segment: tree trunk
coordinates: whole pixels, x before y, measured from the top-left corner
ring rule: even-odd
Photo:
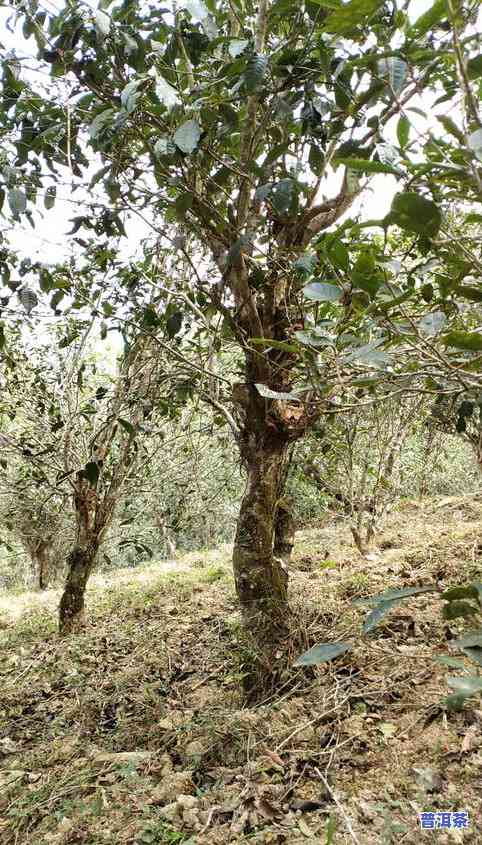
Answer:
[[[177,554],[177,549],[175,543],[168,533],[167,533],[165,538],[166,542],[167,549],[171,559],[175,559]]]
[[[281,558],[276,556],[274,550],[275,528],[280,489],[283,481],[288,448],[287,444],[279,442],[274,446],[256,449],[247,463],[247,485],[241,504],[233,551],[233,563],[236,587],[246,625],[251,630],[263,633],[263,639],[277,641],[277,632],[286,630],[288,607],[287,595],[288,575],[286,566]]]
[[[94,542],[84,546],[75,546],[67,560],[68,571],[64,590],[59,607],[59,633],[68,634],[81,628],[85,622],[84,613],[84,601],[86,585],[95,563],[98,550],[98,544]]]
[[[295,524],[292,512],[292,502],[286,497],[280,499],[277,504],[275,523],[274,542],[274,556],[279,559],[287,566],[291,558],[292,551],[294,546],[295,532]]]
[[[49,583],[51,573],[49,565],[49,558],[47,550],[47,544],[43,543],[38,544],[36,551],[38,587],[41,590],[46,589]]]
[[[46,589],[49,583],[52,574],[50,562],[49,547],[51,544],[51,538],[47,538],[49,539],[36,542],[35,540],[25,542],[24,546],[30,557],[32,564],[32,568],[35,586],[40,590]]]

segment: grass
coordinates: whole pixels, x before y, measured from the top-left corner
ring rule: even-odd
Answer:
[[[281,688],[256,706],[246,707],[239,689],[245,665],[255,656],[242,631],[231,577],[228,546],[208,553],[186,555],[164,572],[162,563],[93,578],[87,597],[89,624],[83,632],[61,641],[56,634],[57,589],[44,595],[11,593],[0,600],[0,678],[0,844],[5,845],[137,845],[143,842],[196,844],[267,843],[354,845],[346,823],[347,816],[361,845],[434,841],[418,829],[417,812],[427,809],[468,809],[474,819],[481,809],[480,778],[482,720],[479,701],[472,701],[461,713],[446,713],[440,703],[446,693],[446,669],[432,658],[450,652],[450,641],[463,627],[463,621],[443,622],[437,605],[424,595],[399,606],[347,656],[314,669],[285,668]],[[352,598],[436,580],[447,586],[481,576],[479,500],[453,498],[418,504],[407,502],[386,521],[375,560],[361,559],[342,524],[332,523],[299,534],[291,572],[293,622],[305,643],[357,638],[364,612],[353,605]],[[427,769],[438,778],[436,791],[426,791],[414,770]],[[476,844],[479,833],[475,824],[456,841]],[[316,771],[328,778],[328,793]],[[317,809],[301,810],[309,801]]]

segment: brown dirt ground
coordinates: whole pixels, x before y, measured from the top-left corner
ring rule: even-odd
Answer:
[[[481,578],[481,496],[403,503],[387,520],[371,560],[363,559],[354,549],[346,526],[333,521],[299,535],[291,575],[293,622],[308,645],[327,640],[355,639],[354,651],[315,669],[288,667],[283,687],[254,706],[244,706],[239,690],[244,669],[253,659],[251,646],[243,637],[230,574],[228,547],[185,556],[176,567],[158,565],[119,574],[117,579],[96,578],[88,594],[91,622],[85,632],[62,641],[55,632],[55,609],[59,592],[4,597],[0,604],[0,841],[4,845],[142,845],[146,843],[205,845],[256,843],[390,845],[394,843],[481,843],[482,773],[482,712],[480,700],[470,700],[460,713],[443,708],[448,668],[436,662],[433,656],[450,654],[450,639],[467,628],[467,621],[443,621],[439,603],[430,593],[401,603],[368,638],[358,637],[365,611],[351,601],[393,588],[436,582],[446,587]],[[471,825],[467,831],[420,831],[417,815],[421,810],[469,810]]]

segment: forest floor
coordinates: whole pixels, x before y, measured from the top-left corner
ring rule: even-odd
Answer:
[[[358,639],[365,610],[352,601],[392,588],[437,582],[449,586],[480,578],[482,554],[482,496],[403,503],[388,517],[371,560],[363,559],[354,549],[348,529],[334,520],[298,535],[291,575],[291,600],[309,646],[318,641],[356,639],[355,650],[315,669],[290,667],[284,687],[252,707],[243,705],[239,679],[252,656],[242,634],[230,570],[229,547],[186,555],[178,563],[159,563],[94,579],[86,597],[91,621],[85,631],[62,641],[54,631],[59,591],[4,596],[0,603],[0,839],[1,845],[100,845],[278,843],[293,845],[390,845],[394,843],[482,843],[482,711],[478,700],[469,701],[461,712],[447,712],[441,703],[447,692],[447,668],[433,658],[450,653],[450,639],[468,624],[442,620],[440,602],[428,593],[397,605],[368,638]],[[418,812],[469,811],[469,829],[420,830]]]

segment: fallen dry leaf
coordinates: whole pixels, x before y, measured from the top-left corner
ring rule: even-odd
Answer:
[[[275,752],[265,747],[264,752],[276,765],[282,767],[280,768],[284,768],[284,763],[280,756]]]
[[[478,725],[471,725],[468,729],[462,741],[461,746],[461,751],[465,753],[470,751],[477,747],[480,743],[480,737],[478,733]]]

